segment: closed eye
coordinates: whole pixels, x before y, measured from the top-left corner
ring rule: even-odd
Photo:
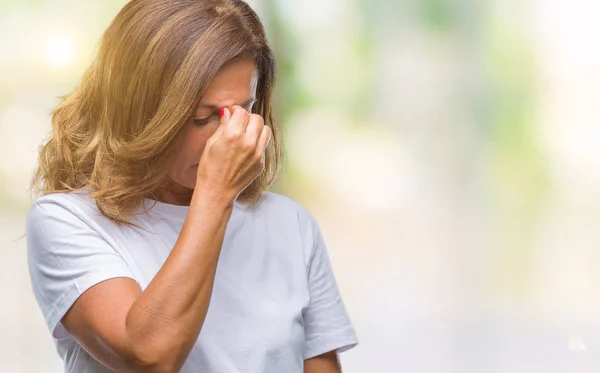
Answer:
[[[211,116],[203,118],[195,118],[193,119],[193,123],[200,126],[207,125],[211,120],[214,116],[214,115]]]
[[[199,118],[193,118],[193,123],[199,126],[207,125],[212,119],[220,117],[218,113],[216,113],[212,115],[207,117]],[[254,101],[247,101],[241,106],[246,110],[251,113],[254,103]]]

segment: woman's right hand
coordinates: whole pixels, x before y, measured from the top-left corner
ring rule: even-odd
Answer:
[[[264,125],[264,119],[259,115],[250,113],[240,106],[234,105],[231,112],[226,108],[222,108],[219,126],[215,132],[207,141],[198,166],[196,189],[201,193],[205,192],[213,196],[218,196],[225,199],[228,203],[234,201],[239,195],[264,169],[264,151],[271,137],[271,129]]]

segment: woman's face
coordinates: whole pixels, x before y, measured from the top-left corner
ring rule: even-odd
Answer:
[[[211,137],[219,125],[220,119],[219,111],[223,107],[230,108],[234,105],[240,105],[250,112],[256,98],[256,90],[258,77],[254,61],[249,58],[243,58],[232,62],[221,68],[209,85],[191,121],[186,126],[182,132],[182,145],[177,149],[173,164],[169,173],[170,181],[174,193],[181,192],[185,194],[185,190],[193,190],[196,184],[197,168],[207,140]]]

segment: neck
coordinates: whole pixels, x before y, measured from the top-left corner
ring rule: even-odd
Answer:
[[[168,182],[166,186],[159,189],[156,195],[158,201],[170,204],[184,206],[189,206],[191,202],[194,189],[190,189],[188,188],[172,182]]]

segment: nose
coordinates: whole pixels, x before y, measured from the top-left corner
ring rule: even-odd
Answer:
[[[245,108],[245,107],[239,104],[231,103],[228,104],[226,104],[221,107],[221,117],[222,115],[222,110],[226,108],[228,109],[230,113],[233,111],[233,107],[237,105],[238,106],[239,106],[245,110],[247,110],[249,113],[250,111]]]
[[[225,108],[229,109],[230,112],[235,104],[235,103],[234,99],[227,99],[222,103],[222,107],[220,108],[225,109]]]

